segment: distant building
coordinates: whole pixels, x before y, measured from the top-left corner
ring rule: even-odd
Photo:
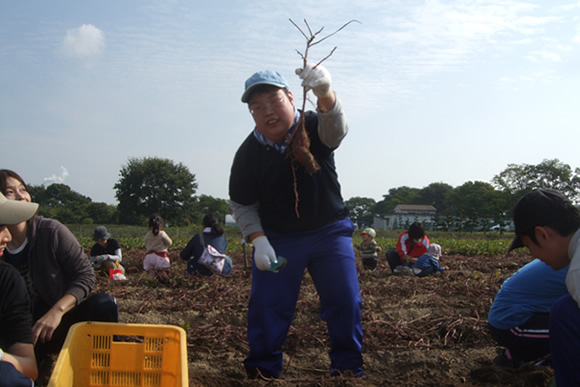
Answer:
[[[375,216],[373,220],[373,228],[382,230],[397,229],[407,229],[409,225],[415,222],[421,222],[426,229],[430,229],[433,224],[434,226],[437,209],[431,205],[399,204],[394,208],[392,212],[382,216]]]

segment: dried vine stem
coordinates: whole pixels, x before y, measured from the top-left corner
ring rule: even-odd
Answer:
[[[290,140],[289,154],[294,180],[295,208],[295,212],[298,218],[300,218],[299,207],[298,209],[299,199],[295,169],[297,163],[303,165],[308,173],[312,175],[317,172],[320,168],[314,157],[310,151],[310,139],[305,128],[304,114],[302,114],[299,122]],[[317,40],[318,35],[323,31],[324,27],[313,33],[306,19],[304,21],[309,34],[305,33],[292,19],[288,20],[299,30],[306,40],[306,48],[303,54],[297,50],[303,61],[302,69],[306,67],[310,48],[324,41],[337,33],[356,20],[351,20],[334,32]],[[302,112],[305,112],[305,108],[307,97],[307,89],[303,88]],[[337,47],[334,47],[329,54],[317,63],[313,68],[318,66],[333,54]]]

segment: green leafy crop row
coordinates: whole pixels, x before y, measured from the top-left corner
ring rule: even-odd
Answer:
[[[439,232],[428,233],[429,242],[440,244],[444,254],[451,255],[455,254],[467,256],[484,255],[488,256],[505,254],[514,236],[514,233],[505,233],[500,235],[499,233],[470,233],[466,232],[462,233],[458,232],[453,233]],[[395,248],[400,231],[379,231],[376,240],[378,245],[382,247],[384,253],[391,248]],[[361,239],[356,233],[353,238],[355,243],[360,243]]]
[[[468,256],[483,255],[491,256],[505,254],[514,235],[513,233],[459,233],[434,232],[427,235],[431,242],[441,244],[444,254],[450,255],[455,254]],[[147,231],[146,227],[110,225],[106,226],[112,237],[118,239],[123,249],[137,249],[145,247],[143,240]],[[182,250],[192,236],[201,231],[200,226],[191,226],[189,227],[169,227],[164,229],[173,240],[172,249]],[[239,227],[224,227],[228,243],[228,252],[241,252],[243,248]],[[85,225],[73,225],[69,227],[82,245],[88,248],[92,246],[94,242],[92,238],[93,228]],[[385,253],[389,248],[394,248],[400,231],[379,231],[376,240]],[[353,243],[361,243],[358,229],[353,236]],[[250,246],[245,248],[249,250]]]

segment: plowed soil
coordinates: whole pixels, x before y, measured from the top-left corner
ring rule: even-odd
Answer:
[[[143,250],[123,251],[128,281],[115,281],[99,276],[96,290],[112,294],[118,301],[121,322],[132,323],[171,324],[183,327],[187,333],[190,386],[254,386],[261,385],[296,386],[377,386],[381,385],[414,386],[549,386],[553,372],[548,366],[527,366],[514,370],[494,366],[492,362],[499,348],[487,333],[487,314],[494,297],[504,280],[532,258],[525,255],[494,256],[442,256],[442,263],[451,269],[439,275],[422,278],[391,275],[383,255],[377,272],[364,271],[359,258],[357,262],[363,302],[362,310],[363,318],[365,375],[360,379],[348,376],[328,377],[328,339],[325,323],[320,319],[317,295],[311,279],[305,275],[295,318],[283,349],[285,365],[281,378],[276,380],[247,379],[242,363],[248,352],[246,333],[246,314],[251,285],[251,269],[246,267],[242,253],[233,254],[234,272],[230,277],[192,277],[186,273],[185,262],[180,260],[177,251],[169,251],[172,261],[171,278],[167,284],[150,279],[142,269]]]

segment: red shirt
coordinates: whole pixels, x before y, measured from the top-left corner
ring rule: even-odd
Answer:
[[[409,236],[407,231],[400,234],[396,247],[397,252],[401,258],[403,255],[408,255],[411,257],[417,258],[427,253],[428,248],[430,244],[429,240],[426,235],[420,243],[413,243],[412,239]]]

